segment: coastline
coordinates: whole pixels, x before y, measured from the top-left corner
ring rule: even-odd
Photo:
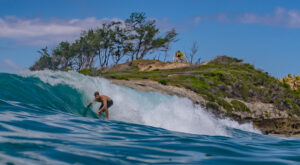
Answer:
[[[285,113],[275,108],[270,104],[263,103],[257,102],[247,102],[243,101],[250,109],[252,113],[232,111],[234,112],[230,115],[226,115],[226,109],[221,109],[207,108],[215,115],[221,117],[225,116],[239,122],[239,123],[252,122],[254,127],[260,130],[264,134],[272,136],[289,137],[300,137],[300,121],[288,118],[288,114]],[[170,85],[164,85],[158,82],[151,80],[132,80],[126,80],[108,79],[111,83],[127,87],[146,92],[156,92],[169,95],[175,95],[179,97],[187,97],[195,104],[202,105],[200,106],[205,107],[209,101],[205,100],[202,96],[191,90],[187,89],[183,87],[178,87]],[[267,111],[269,115],[267,118],[265,115]],[[230,98],[226,98],[227,101],[231,100]]]

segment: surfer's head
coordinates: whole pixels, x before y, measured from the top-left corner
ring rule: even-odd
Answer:
[[[95,97],[100,95],[98,91],[94,92],[94,95]]]

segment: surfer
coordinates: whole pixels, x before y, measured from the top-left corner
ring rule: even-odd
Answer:
[[[87,108],[94,102],[100,102],[103,104],[98,108],[100,109],[96,112],[100,115],[98,116],[101,116],[102,112],[105,111],[105,120],[108,120],[109,119],[109,115],[108,108],[112,106],[113,104],[113,102],[111,98],[107,96],[103,95],[100,95],[98,91],[97,90],[94,94],[94,100],[90,102],[87,106]]]

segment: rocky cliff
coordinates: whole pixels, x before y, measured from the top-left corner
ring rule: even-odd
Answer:
[[[153,91],[171,95],[176,95],[182,97],[187,97],[192,100],[195,104],[199,104],[218,116],[222,117],[226,116],[240,122],[247,122],[251,121],[255,127],[259,128],[265,134],[293,136],[300,134],[300,117],[300,90],[293,90],[288,86],[275,78],[249,64],[245,63],[238,59],[225,56],[220,56],[211,61],[206,62],[199,65],[192,64],[168,63],[163,63],[159,61],[149,60],[140,60],[129,63],[118,65],[96,74],[104,77],[110,79],[113,83],[144,91]]]

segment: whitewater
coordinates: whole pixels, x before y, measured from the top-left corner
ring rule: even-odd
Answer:
[[[137,164],[255,164],[259,163],[268,164],[300,164],[300,140],[296,138],[282,138],[263,135],[249,123],[241,124],[226,118],[219,119],[204,108],[198,105],[194,105],[189,99],[152,92],[144,92],[116,85],[103,78],[86,76],[73,72],[36,71],[38,72],[25,72],[17,74],[0,73],[0,164],[7,164]],[[95,90],[114,99],[114,105],[109,109],[110,115],[110,121],[100,120],[95,113],[101,104],[96,102],[89,110],[84,107],[92,100]]]

